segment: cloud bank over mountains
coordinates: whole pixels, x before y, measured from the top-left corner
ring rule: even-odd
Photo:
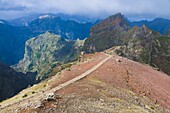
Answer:
[[[132,19],[148,18],[146,19],[158,17],[170,18],[170,0],[0,0],[0,18],[5,19],[11,19],[32,14],[41,13],[63,13],[73,15],[83,15],[93,17],[105,17],[109,15],[116,14],[114,13],[120,12],[124,14],[128,17]]]

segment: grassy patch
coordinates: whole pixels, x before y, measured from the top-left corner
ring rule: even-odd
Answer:
[[[101,83],[103,82],[99,80],[99,79],[95,77],[91,77],[88,79],[92,82],[97,83]]]
[[[153,106],[149,107],[153,110],[155,109]]]
[[[29,95],[25,94],[21,97],[24,98],[28,96]]]
[[[53,69],[49,75],[48,74],[49,77],[54,76],[58,73],[67,68],[70,70],[70,69],[72,65],[72,63],[67,63],[69,64],[63,64],[59,66],[58,65],[55,69],[54,67]]]

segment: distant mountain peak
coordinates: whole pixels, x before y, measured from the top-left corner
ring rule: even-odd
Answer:
[[[124,17],[125,16],[120,13],[118,13],[116,14],[111,16],[107,18],[103,21],[104,23],[109,24],[112,26],[118,26],[122,27],[126,29],[128,25],[128,23],[127,19]]]
[[[107,18],[114,19],[120,19],[124,18],[124,14],[123,16],[121,13],[117,13],[114,15],[112,15]]]
[[[125,20],[124,14],[123,16],[121,13],[118,13],[114,15],[108,17],[107,19],[110,19],[111,21],[116,20]]]
[[[123,36],[125,32],[129,30],[130,26],[128,26],[128,22],[126,18],[120,13],[118,13],[114,15],[107,18],[101,22],[97,24],[91,28],[90,37],[86,40],[85,45],[85,51],[88,52],[98,51],[102,51],[107,48],[107,49],[113,46],[114,45],[118,45],[119,43],[118,39]]]
[[[124,30],[128,30],[128,26],[129,28],[128,23],[128,22],[126,18],[124,17],[125,16],[120,13],[117,13],[117,14],[110,16],[98,24],[93,27],[94,28],[102,26],[105,28],[106,27],[110,29],[111,26],[111,30],[113,27],[120,27],[124,29]]]
[[[39,16],[38,18],[40,19],[44,19],[54,17],[54,16],[46,14],[46,15]]]
[[[0,20],[0,24],[4,24],[4,22]]]
[[[149,30],[150,32],[150,29],[144,24],[143,23],[142,29],[145,31]]]
[[[169,21],[169,19],[161,18],[156,18],[152,21]]]
[[[0,24],[8,24],[8,22],[4,20],[0,19]]]
[[[136,25],[140,27],[141,25],[142,27],[144,23],[148,28],[149,28],[162,34],[166,34],[166,33],[170,28],[170,19],[158,18],[153,19],[155,20],[149,21],[145,20],[133,22],[129,22],[129,24],[131,27],[136,26]]]

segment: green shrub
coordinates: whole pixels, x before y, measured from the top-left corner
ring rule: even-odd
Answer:
[[[28,96],[29,95],[25,94],[21,97],[24,98]]]
[[[153,109],[151,110],[154,110],[154,107],[153,106],[149,108]]]

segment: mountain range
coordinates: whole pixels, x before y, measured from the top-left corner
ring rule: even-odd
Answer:
[[[45,13],[43,14],[36,14],[30,15],[23,17],[11,20],[8,20],[8,23],[14,26],[27,26],[33,21],[36,19],[45,15],[47,15],[55,17],[59,17],[63,20],[70,20],[74,21],[78,23],[85,23],[89,22],[90,23],[94,23],[98,20],[103,20],[99,18],[93,18],[85,16],[75,15],[69,15],[61,13],[56,14],[50,13]]]
[[[64,20],[59,17],[45,15],[44,17],[44,15],[32,21],[26,26],[14,26],[10,25],[7,21],[4,21],[0,23],[0,61],[4,63],[4,64],[11,65],[18,63],[24,56],[24,52],[25,44],[26,41],[31,38],[47,32],[47,31],[53,33],[57,34],[66,39],[72,40],[83,39],[89,37],[89,33],[90,29],[93,24],[93,23],[86,22],[88,23],[79,23],[72,20]],[[12,55],[12,60],[11,58]]]
[[[34,34],[38,34],[38,35],[46,32],[49,31],[49,32],[57,34],[66,39],[73,40],[75,40],[79,38],[79,39],[83,39],[89,37],[89,31],[91,27],[93,24],[88,22],[84,23],[79,23],[72,20],[64,20],[59,17],[57,17],[49,15],[45,15],[41,16],[37,19],[36,19],[29,24],[29,26],[33,32]]]
[[[79,16],[72,16],[61,14],[36,14],[38,15],[33,15],[23,18],[7,21],[1,20],[0,25],[0,32],[1,36],[0,41],[1,42],[0,47],[0,61],[8,65],[13,65],[17,63],[23,58],[24,54],[25,42],[29,39],[35,36],[37,36],[46,32],[49,31],[49,32],[57,34],[66,39],[73,40],[80,39],[82,40],[88,37],[89,37],[91,27],[101,21],[102,20],[100,19],[94,19],[86,18]],[[127,17],[126,19],[130,27],[137,26],[141,27],[144,24],[149,28],[162,34],[168,34],[168,30],[170,29],[170,20],[161,18],[158,18],[152,21],[145,21],[131,22],[127,20]],[[13,59],[9,58],[13,55]],[[96,21],[96,20],[100,20],[100,21]]]
[[[109,17],[100,23],[92,27],[90,34],[90,36],[85,42],[84,49],[87,53],[92,52],[96,52],[103,51],[107,49],[112,48],[110,51],[112,53],[117,53],[120,55],[136,61],[149,64],[168,74],[170,74],[170,48],[169,43],[170,45],[170,39],[168,36],[162,35],[158,32],[156,32],[150,29],[146,26],[144,25],[141,27],[136,26],[134,27],[130,27],[127,20],[124,16],[119,13],[117,14]]]
[[[141,27],[141,26],[145,25],[149,28],[153,30],[162,34],[166,34],[170,28],[170,20],[168,19],[161,18],[157,18],[151,21],[144,20],[140,21],[133,22],[129,22],[129,25],[133,27],[133,26],[137,26]]]
[[[10,67],[3,64],[0,65],[0,74],[2,71],[2,78],[0,82],[0,90],[5,93],[9,92],[9,96],[2,95],[1,99],[3,100],[16,94],[23,89],[38,82],[42,81],[42,82],[22,91],[17,95],[0,103],[0,112],[13,112],[14,110],[18,112],[91,112],[153,112],[168,113],[170,109],[169,89],[170,79],[168,75],[170,75],[170,37],[168,33],[169,27],[169,19],[157,19],[150,21],[130,22],[125,16],[120,13],[118,13],[95,23],[81,23],[71,20],[67,20],[51,15],[42,15],[35,19],[25,26],[11,26],[8,22],[1,20],[0,25],[0,33],[2,37],[0,42],[2,45],[1,53],[3,57],[0,59],[10,65],[15,64]],[[18,84],[13,83],[18,80]],[[10,59],[16,57],[19,59]]]

